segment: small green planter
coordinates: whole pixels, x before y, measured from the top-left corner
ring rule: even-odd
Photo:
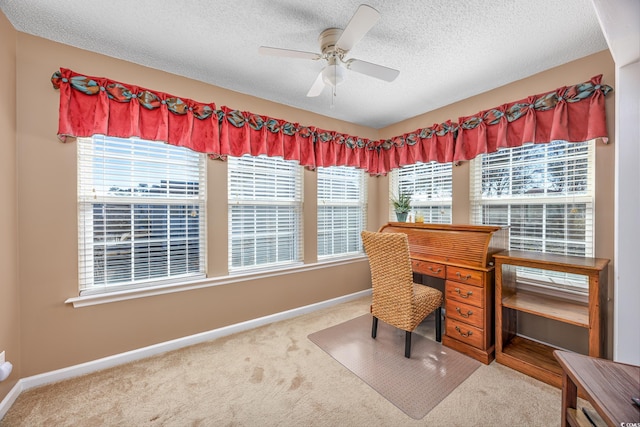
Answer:
[[[408,212],[411,210],[411,199],[412,195],[409,193],[405,193],[401,192],[397,198],[392,198],[391,200],[398,222],[406,222]]]

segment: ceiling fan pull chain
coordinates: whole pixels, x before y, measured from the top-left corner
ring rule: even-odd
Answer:
[[[332,110],[335,108],[336,88],[336,86],[332,86],[331,98],[331,102],[330,107]]]

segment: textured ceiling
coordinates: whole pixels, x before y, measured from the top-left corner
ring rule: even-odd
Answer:
[[[236,1],[112,0],[105,2],[98,0],[0,0],[0,8],[17,30],[73,46],[188,77],[222,87],[365,126],[380,128],[432,110],[607,48],[590,0],[427,0],[395,1],[371,0],[367,3],[381,12],[381,18],[347,56],[399,69],[400,76],[391,84],[350,71],[347,81],[338,87],[334,101],[328,88],[317,98],[307,98],[306,94],[324,65],[321,61],[263,56],[258,54],[258,47],[262,45],[314,52],[319,52],[317,37],[326,27],[344,28],[362,0],[280,0],[270,1],[250,0]],[[203,102],[216,102],[209,99],[197,99]]]

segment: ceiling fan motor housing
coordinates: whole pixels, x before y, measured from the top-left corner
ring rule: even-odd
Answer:
[[[335,46],[343,30],[338,28],[328,28],[323,31],[320,35],[318,39],[320,46],[322,54],[329,54],[337,51]],[[345,51],[341,51],[342,54],[346,53]]]

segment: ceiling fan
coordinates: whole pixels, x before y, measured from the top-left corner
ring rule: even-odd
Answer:
[[[344,30],[333,28],[325,29],[318,37],[321,53],[316,53],[263,46],[259,47],[259,53],[266,55],[326,61],[327,65],[319,74],[307,94],[308,98],[320,95],[326,84],[333,87],[335,96],[335,87],[343,82],[347,76],[347,69],[389,82],[393,81],[398,75],[400,71],[388,67],[356,59],[344,59],[348,52],[355,46],[380,18],[380,13],[369,5],[362,4],[358,8]]]

